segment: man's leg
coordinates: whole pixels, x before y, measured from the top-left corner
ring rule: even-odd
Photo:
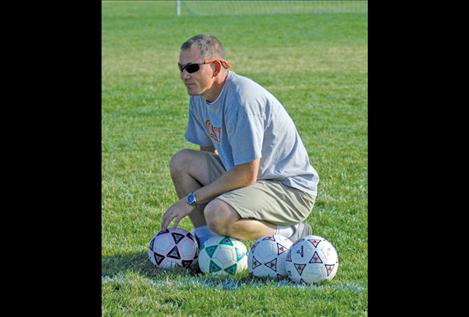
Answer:
[[[178,197],[181,198],[203,186],[207,185],[209,182],[208,165],[206,155],[210,155],[207,152],[184,149],[175,154],[172,158],[170,164],[170,169],[171,175]],[[195,208],[188,216],[195,227],[204,226],[206,223],[203,213],[204,206],[202,205]]]
[[[288,187],[276,181],[258,181],[256,184],[238,189],[221,195],[206,206],[204,213],[209,227],[215,232],[221,235],[227,235],[244,240],[253,240],[265,235],[279,234],[294,242],[301,237],[312,234],[312,227],[304,221],[309,214],[314,203],[314,197]]]
[[[186,150],[182,150],[175,154],[171,160],[170,167],[171,175],[177,194],[181,198],[203,186],[209,184],[217,175],[222,173],[223,169],[222,165],[214,160],[210,153],[203,151]],[[206,240],[215,235],[207,225],[204,214],[205,203],[195,208],[189,215],[190,220],[194,226],[193,232],[197,239],[199,245],[203,244]]]
[[[207,204],[204,212],[209,228],[217,234],[230,236],[240,240],[255,240],[264,235],[272,235],[276,233],[276,226],[268,223],[252,219],[241,219],[238,213],[229,205],[223,201],[218,199],[215,199]]]

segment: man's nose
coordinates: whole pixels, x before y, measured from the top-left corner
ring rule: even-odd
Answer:
[[[184,79],[189,79],[191,75],[184,69],[181,73],[181,79],[186,80]]]

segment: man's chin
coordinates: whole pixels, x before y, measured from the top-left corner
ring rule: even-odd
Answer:
[[[200,92],[199,92],[194,89],[187,88],[187,91],[188,95],[192,96],[196,96],[200,95]]]

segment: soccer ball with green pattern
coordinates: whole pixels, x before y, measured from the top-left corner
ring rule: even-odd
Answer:
[[[209,239],[203,244],[199,254],[199,258],[198,261],[200,269],[203,273],[209,273],[215,275],[233,275],[243,270],[247,270],[247,249],[243,242],[233,238],[225,236],[216,236]]]

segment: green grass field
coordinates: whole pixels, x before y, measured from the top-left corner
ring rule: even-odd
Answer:
[[[367,13],[329,13],[301,15],[217,16],[175,16],[175,1],[135,2],[102,2],[102,316],[366,316],[368,312],[368,210],[367,77]],[[334,243],[340,258],[339,271],[333,281],[317,286],[300,286],[285,280],[260,281],[246,274],[224,279],[192,275],[185,272],[158,272],[147,259],[148,242],[161,225],[161,215],[177,198],[169,174],[169,160],[176,151],[183,148],[198,148],[184,140],[188,98],[176,65],[181,43],[193,35],[206,32],[214,34],[223,42],[234,71],[249,77],[263,85],[281,101],[295,122],[313,164],[321,178],[316,205],[308,219],[315,233]],[[191,230],[190,220],[185,218],[179,226]]]

